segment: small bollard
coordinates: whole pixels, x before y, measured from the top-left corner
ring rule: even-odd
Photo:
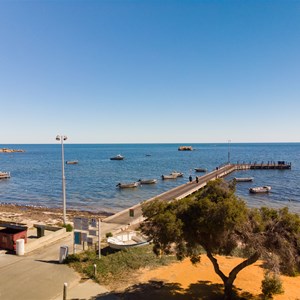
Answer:
[[[68,284],[66,283],[64,283],[63,294],[63,300],[67,300],[67,288]]]
[[[97,271],[97,266],[98,265],[94,264],[94,276],[96,279]]]

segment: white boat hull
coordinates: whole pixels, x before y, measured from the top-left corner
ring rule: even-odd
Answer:
[[[249,192],[252,193],[268,193],[271,189],[271,187],[269,186],[264,186],[262,187],[254,187],[249,189]]]
[[[132,231],[134,232],[125,232],[118,234],[113,237],[109,237],[107,240],[109,247],[113,249],[120,250],[128,248],[137,247],[143,246],[149,244],[149,241],[143,236],[140,233]]]
[[[235,177],[234,180],[237,182],[252,182],[253,181],[253,177],[243,178],[239,178]]]
[[[131,183],[118,183],[116,186],[120,188],[133,188],[137,187],[140,183],[138,182],[135,182]]]
[[[140,184],[154,184],[158,181],[155,179],[143,180],[141,179],[139,180]]]

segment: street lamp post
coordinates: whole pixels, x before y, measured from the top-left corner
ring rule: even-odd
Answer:
[[[228,140],[228,164],[230,164],[230,144],[231,140]]]
[[[63,222],[65,226],[66,224],[66,189],[65,178],[64,161],[64,146],[63,141],[67,140],[67,136],[61,135],[57,135],[56,138],[57,141],[61,141],[61,147],[62,165],[62,188],[63,212]]]

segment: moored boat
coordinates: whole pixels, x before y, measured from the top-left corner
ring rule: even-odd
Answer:
[[[145,236],[140,233],[136,231],[132,231],[128,232],[122,232],[113,236],[114,237],[110,237],[106,240],[110,248],[119,250],[134,247],[138,247],[143,246],[149,244],[149,240]]]
[[[168,175],[163,175],[160,177],[164,180],[169,179],[175,179],[179,176],[177,176],[173,174],[174,175],[170,174]]]
[[[110,158],[110,160],[123,160],[124,158],[125,157],[120,154],[119,154],[115,156]]]
[[[236,177],[233,179],[237,182],[252,182],[254,178],[252,177]]]
[[[177,177],[183,177],[183,173],[175,171],[174,171],[169,174],[172,175],[173,175]]]
[[[78,160],[74,160],[72,161],[66,161],[66,164],[78,164]]]
[[[122,188],[134,188],[136,187],[141,183],[137,182],[132,182],[130,183],[119,183],[115,186],[117,187]]]
[[[158,181],[155,179],[140,179],[137,181],[141,183],[139,184],[154,184]]]
[[[207,169],[203,168],[195,168],[195,170],[194,168],[195,172],[207,172]]]
[[[6,179],[10,178],[10,172],[1,172],[0,170],[0,179]]]
[[[267,193],[271,190],[271,186],[264,186],[260,187],[253,187],[249,189],[249,192],[252,193]]]
[[[180,151],[192,151],[193,150],[192,146],[181,146],[177,149]]]

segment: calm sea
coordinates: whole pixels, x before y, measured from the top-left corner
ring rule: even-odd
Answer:
[[[194,168],[199,167],[211,170],[218,166],[227,162],[229,153],[231,162],[263,162],[283,160],[292,163],[292,170],[252,170],[236,172],[228,176],[226,180],[236,176],[254,177],[254,181],[249,183],[238,183],[236,194],[246,200],[249,206],[266,206],[279,207],[288,206],[292,211],[300,213],[300,143],[246,144],[227,143],[223,144],[71,144],[65,143],[64,148],[65,160],[79,160],[77,165],[65,165],[67,208],[87,210],[116,212],[162,193],[170,189],[187,182],[190,174],[195,177]],[[0,202],[48,206],[49,207],[62,207],[62,189],[61,143],[56,144],[0,145],[1,148],[23,149],[26,153],[0,153],[0,171],[11,171],[11,178],[7,180],[0,180]],[[159,181],[154,185],[144,185],[134,189],[116,189],[116,183],[136,181],[141,178],[155,178]],[[250,195],[248,191],[250,186],[271,185],[272,189],[270,194]],[[160,179],[162,174],[168,174],[174,170],[183,172],[185,176],[177,179],[164,181]],[[177,151],[180,145],[191,145],[195,151]],[[121,153],[126,158],[122,161],[113,161],[108,158]]]

